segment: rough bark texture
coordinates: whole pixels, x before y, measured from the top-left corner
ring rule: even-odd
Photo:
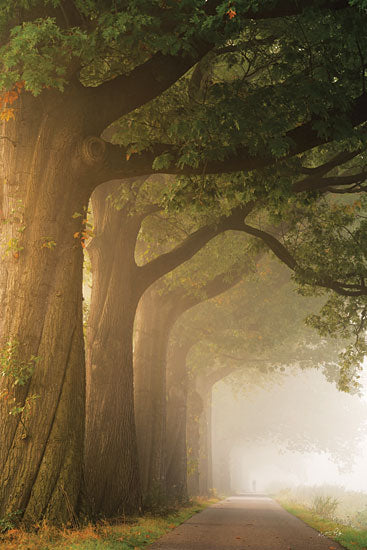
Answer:
[[[91,259],[93,282],[87,337],[87,408],[85,472],[88,498],[95,514],[110,516],[138,511],[141,501],[134,414],[132,354],[133,327],[138,298],[136,287],[137,268],[134,257],[135,245],[141,221],[139,216],[129,216],[124,208],[119,212],[112,206],[107,198],[119,186],[118,182],[100,185],[93,194],[92,201],[96,235],[88,249]]]
[[[186,364],[186,359],[189,351],[192,345],[191,341],[178,341],[170,346],[167,358],[167,472],[167,492],[169,497],[176,501],[182,502],[186,501],[188,497],[187,484],[187,455],[186,434],[187,414],[188,380]]]
[[[172,310],[175,305],[167,301],[154,286],[146,291],[139,304],[136,321],[136,333],[134,345],[134,373],[136,428],[137,428],[138,452],[144,501],[148,505],[160,500],[166,496],[166,459],[165,452],[166,430],[166,358],[169,332],[172,325]]]
[[[142,266],[137,266],[135,259],[135,247],[142,220],[157,208],[153,205],[137,211],[134,201],[135,190],[119,211],[107,200],[110,194],[116,196],[120,182],[109,182],[99,186],[93,194],[92,201],[95,225],[95,236],[88,248],[92,264],[93,282],[87,337],[87,415],[86,438],[86,465],[85,469],[88,499],[95,514],[107,516],[136,511],[140,505],[141,498],[136,457],[136,436],[134,422],[132,344],[134,320],[138,301],[148,287],[163,275],[191,257],[214,236],[233,222],[231,217],[225,218],[216,226],[206,226],[195,232],[177,247]],[[144,310],[137,325],[141,327],[135,346],[136,364],[136,385],[138,397],[136,415],[142,478],[144,492],[161,492],[164,485],[165,471],[164,461],[165,403],[165,357],[169,327],[171,322],[163,311],[166,305],[169,311],[173,302],[160,302],[160,312],[152,302]],[[149,292],[144,300],[149,301]],[[153,396],[148,400],[149,391]]]
[[[83,108],[73,91],[63,94],[54,92],[44,93],[42,104],[27,94],[23,94],[17,105],[16,120],[2,123],[0,148],[1,164],[0,214],[2,222],[0,228],[1,261],[0,274],[0,336],[2,349],[9,342],[18,342],[17,365],[28,363],[32,355],[39,357],[33,375],[23,387],[14,389],[11,374],[0,379],[0,516],[20,511],[27,523],[45,518],[59,522],[73,520],[76,514],[82,476],[85,378],[82,320],[82,246],[73,235],[81,230],[81,218],[73,218],[73,212],[82,212],[89,199],[93,184],[88,163],[83,152],[83,141],[89,130],[83,120]],[[21,406],[26,405],[24,412],[10,416],[7,390]],[[1,368],[9,366],[4,358]],[[27,413],[28,405],[32,402],[31,412]]]

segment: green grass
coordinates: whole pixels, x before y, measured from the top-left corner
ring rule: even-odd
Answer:
[[[146,516],[128,519],[115,524],[103,522],[76,529],[57,529],[44,524],[36,531],[26,531],[22,529],[10,529],[4,534],[0,536],[0,550],[129,550],[141,550],[200,511],[201,511],[218,500],[214,500],[197,501],[164,516]]]
[[[333,520],[320,517],[310,510],[298,504],[291,503],[281,500],[277,500],[283,508],[303,521],[318,531],[331,539],[336,541],[346,548],[352,550],[367,550],[367,530],[357,530],[337,522]]]

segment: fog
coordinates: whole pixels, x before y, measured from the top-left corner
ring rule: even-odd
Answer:
[[[312,370],[286,372],[283,377],[271,381],[268,387],[246,387],[246,383],[237,377],[228,377],[215,385],[213,392],[212,419],[213,459],[213,486],[220,491],[246,492],[251,491],[274,493],[283,488],[305,485],[315,486],[328,485],[342,486],[348,490],[367,492],[367,374],[362,375],[361,395],[351,395],[339,391],[334,384],[327,381],[320,371]]]

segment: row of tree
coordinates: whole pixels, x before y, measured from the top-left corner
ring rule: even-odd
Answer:
[[[215,297],[247,276],[268,248],[290,268],[303,293],[317,293],[319,288],[334,291],[320,314],[309,319],[324,335],[331,332],[356,341],[343,353],[340,386],[346,389],[355,385],[356,367],[364,354],[365,286],[364,144],[367,107],[364,72],[367,41],[363,1],[254,2],[198,1],[91,0],[87,3],[76,0],[19,0],[12,6],[0,3],[1,55],[2,184],[0,194],[2,260],[0,266],[1,337],[0,462],[0,515],[19,513],[30,523],[44,517],[56,522],[68,521],[82,510],[105,515],[137,511],[143,493],[149,495],[172,475],[171,486],[185,488],[184,470],[171,474],[165,451],[165,410],[175,405],[165,401],[165,360],[170,330],[181,315],[206,298]],[[86,367],[84,353],[82,280],[83,248],[89,233],[87,211],[91,195],[95,230],[89,249],[93,281],[87,336]],[[172,362],[168,396],[184,391],[185,359],[199,332],[168,349]],[[189,273],[184,264],[216,236],[217,250]],[[230,342],[226,329],[220,331],[231,356],[243,347],[241,333]],[[266,361],[274,362],[276,350],[271,328],[266,336]],[[175,450],[183,446],[185,421],[182,413],[181,439]],[[136,414],[134,408],[133,354],[135,359]],[[183,263],[182,275],[166,276]],[[138,306],[135,347],[133,351],[134,322]],[[257,332],[243,325],[242,334]],[[228,231],[237,232],[228,245]],[[149,177],[160,173],[176,177]]]

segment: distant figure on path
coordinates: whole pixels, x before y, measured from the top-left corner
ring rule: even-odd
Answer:
[[[252,492],[256,493],[256,480],[253,480],[252,483]]]

